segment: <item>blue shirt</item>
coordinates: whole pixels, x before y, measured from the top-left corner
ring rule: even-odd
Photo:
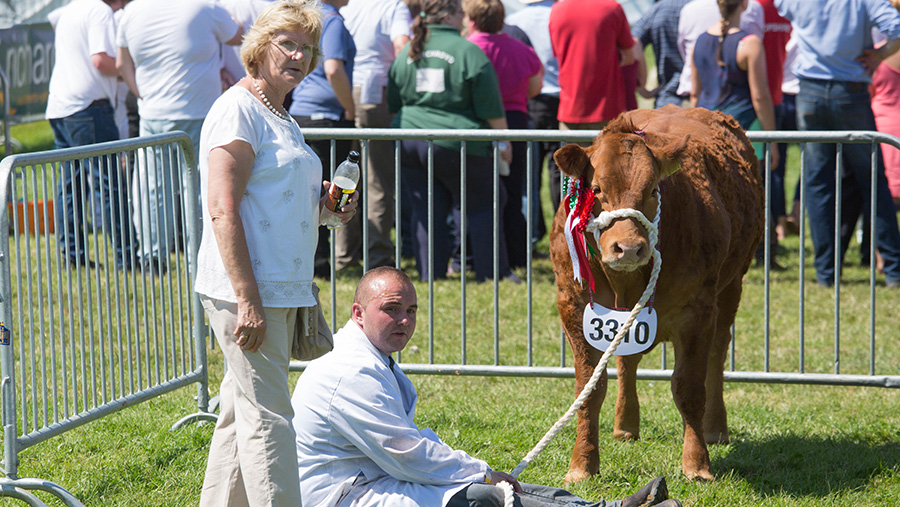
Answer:
[[[333,6],[326,4],[320,4],[323,15],[323,28],[320,43],[321,55],[317,66],[293,91],[293,101],[288,112],[295,116],[307,116],[314,120],[319,119],[340,120],[344,112],[344,108],[340,103],[325,75],[324,62],[328,59],[337,59],[343,61],[348,78],[352,86],[353,64],[356,53],[356,48],[351,35],[345,27],[343,18]]]
[[[550,11],[555,1],[551,0],[542,0],[542,1],[529,5],[507,16],[506,23],[517,26],[527,34],[533,48],[544,66],[543,84],[541,94],[559,95],[560,89],[558,82],[558,75],[559,71],[557,59],[554,55],[550,39],[549,26]]]
[[[677,47],[678,24],[682,7],[692,0],[660,0],[632,27],[632,35],[640,41],[644,47],[651,44],[656,58],[658,83],[663,86],[659,91],[660,95],[675,95],[684,63],[683,59]]]
[[[793,68],[794,74],[801,78],[839,81],[870,82],[870,78],[856,58],[865,50],[874,47],[871,32],[874,26],[891,40],[900,38],[900,15],[887,0],[774,0],[775,6],[783,17],[791,21],[797,40],[797,57]]]

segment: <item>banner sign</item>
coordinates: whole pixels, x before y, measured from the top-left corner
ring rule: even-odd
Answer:
[[[54,33],[49,23],[18,25],[0,31],[0,66],[9,79],[10,96],[10,114],[12,123],[22,123],[44,119],[49,91],[49,82],[54,60]],[[0,107],[6,99],[0,86]]]

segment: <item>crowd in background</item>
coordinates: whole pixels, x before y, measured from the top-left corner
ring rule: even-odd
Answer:
[[[615,0],[520,0],[520,9],[507,13],[501,0],[426,2],[414,0],[320,0],[323,23],[319,64],[286,99],[285,106],[301,128],[430,128],[599,129],[622,112],[637,107],[637,96],[653,99],[655,106],[704,107],[730,113],[746,130],[842,130],[869,125],[842,118],[832,124],[797,107],[803,86],[844,82],[874,116],[873,129],[900,134],[897,111],[900,89],[900,57],[892,51],[900,16],[888,0],[831,1],[823,12],[847,15],[831,28],[853,36],[852,43],[832,43],[801,8],[786,0],[659,0],[633,25]],[[59,41],[47,113],[59,148],[129,136],[126,97],[137,103],[130,132],[142,135],[179,130],[187,131],[198,148],[200,128],[213,100],[245,75],[237,53],[243,35],[270,0],[77,0],[51,15]],[[459,143],[436,142],[435,216],[427,223],[427,143],[402,142],[400,195],[396,197],[393,142],[369,141],[365,149],[366,213],[335,232],[335,270],[358,267],[367,248],[369,266],[395,265],[395,241],[402,241],[402,255],[413,257],[422,279],[473,269],[479,281],[493,276],[492,258],[500,257],[500,276],[517,282],[516,269],[525,266],[527,250],[548,232],[538,198],[529,209],[523,201],[528,178],[539,188],[549,184],[552,206],[559,207],[559,173],[551,156],[556,143],[537,143],[530,174],[525,142],[501,143],[500,221],[494,224],[492,201],[493,152],[489,144],[467,143],[467,238],[460,235]],[[114,177],[92,183],[90,188],[109,197],[103,201],[117,246],[119,267],[140,263],[159,275],[166,270],[164,250],[176,230],[177,214],[159,212],[177,206],[179,185],[173,188],[168,160],[143,160],[152,170],[135,173],[132,224],[118,220],[120,182]],[[885,145],[878,159],[878,187],[885,185],[891,198],[876,196],[878,264],[892,282],[900,277],[900,251],[892,207],[900,203],[900,151]],[[786,144],[771,145],[771,251],[778,253],[778,242],[803,224],[798,195],[785,196]],[[832,285],[835,275],[825,260],[833,251],[833,187],[822,180],[811,180],[808,208],[820,284]],[[81,210],[79,166],[67,167],[59,194],[60,250],[71,263],[89,265],[77,219]],[[860,215],[867,221],[870,187],[860,157],[845,149],[843,197],[844,250]],[[461,55],[478,49],[487,59],[457,58],[441,69],[439,53],[408,54],[416,45],[416,25],[422,34],[439,33]],[[333,155],[330,140],[309,143],[324,165],[322,180],[359,143],[337,139]],[[329,276],[329,232],[320,230],[315,274]],[[831,155],[814,147],[812,163],[826,171]],[[644,53],[651,46],[657,72],[648,79]],[[434,233],[435,269],[428,266],[428,231]],[[77,128],[87,117],[95,124],[90,137]],[[498,229],[499,250],[481,239]],[[368,220],[368,245],[362,245],[362,220]],[[90,26],[88,41],[71,26]],[[443,15],[451,11],[461,19],[448,25]],[[394,199],[402,199],[401,216],[394,217]],[[394,238],[395,222],[401,222],[401,237]],[[842,99],[825,93],[831,105]],[[525,230],[529,213],[534,231]],[[541,181],[545,162],[549,181]],[[771,268],[780,268],[774,255]]]

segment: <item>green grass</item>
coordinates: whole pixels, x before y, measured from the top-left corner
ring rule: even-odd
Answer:
[[[656,475],[667,475],[671,493],[689,506],[900,506],[900,391],[874,388],[727,383],[725,389],[732,443],[709,448],[716,482],[690,483],[680,475],[682,425],[667,382],[640,381],[638,387],[642,411],[641,441],[622,444],[612,438],[612,401],[616,386],[613,380],[600,418],[601,473],[571,489],[588,498],[622,498]],[[192,425],[175,432],[168,431],[172,423],[195,410],[194,387],[177,391],[62,434],[20,452],[20,476],[40,478],[63,485],[88,506],[194,506],[199,499],[212,425]],[[417,424],[435,429],[448,444],[465,450],[502,470],[511,470],[567,408],[574,396],[572,379],[439,376],[413,376],[420,395]],[[796,236],[784,242],[788,252],[778,260],[789,269],[771,275],[771,370],[798,372],[797,340],[800,245]],[[868,374],[868,271],[858,266],[858,253],[851,249],[841,294],[841,372]],[[833,373],[833,291],[818,288],[807,256],[806,305],[806,372]],[[753,371],[764,369],[763,271],[753,268],[746,276],[745,293],[737,321],[736,369]],[[559,365],[559,330],[555,307],[555,286],[549,261],[537,260],[534,271],[534,365]],[[467,360],[471,365],[494,363],[492,285],[467,284]],[[460,362],[460,324],[459,279],[434,283],[435,363]],[[504,283],[500,284],[500,364],[525,364],[525,288]],[[897,292],[876,288],[877,374],[900,375],[900,348],[897,343],[900,315],[892,310],[900,300]],[[574,437],[574,424],[570,423],[521,476],[524,481],[562,486]],[[417,333],[402,357],[404,363],[429,361],[427,286],[418,282],[420,309]],[[355,277],[342,275],[338,280],[338,326],[346,322]],[[209,352],[212,391],[216,393],[223,366],[219,349]],[[661,363],[657,349],[641,365],[656,369]],[[45,493],[37,494],[51,505],[62,505]],[[328,286],[321,283],[326,307],[330,299]],[[796,150],[791,151],[792,172],[796,174]]]

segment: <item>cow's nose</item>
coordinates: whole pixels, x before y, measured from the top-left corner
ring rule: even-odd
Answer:
[[[613,253],[617,261],[624,263],[637,263],[644,259],[645,249],[644,244],[638,243],[615,242],[613,246]]]

